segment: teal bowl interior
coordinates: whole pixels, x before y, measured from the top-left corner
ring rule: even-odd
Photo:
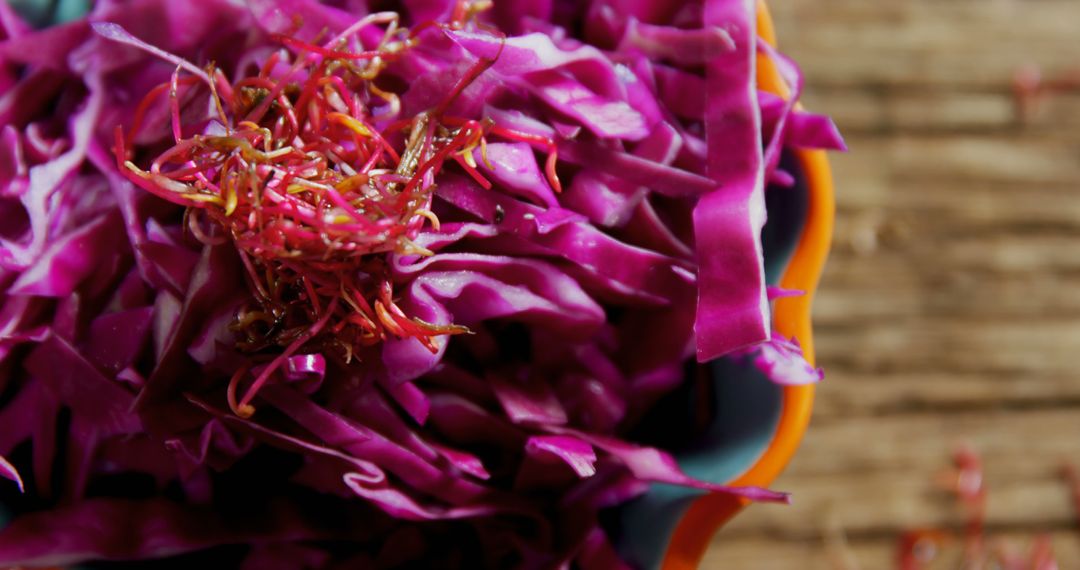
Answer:
[[[782,390],[743,359],[722,358],[707,364],[711,381],[712,416],[706,428],[690,441],[680,442],[674,454],[684,471],[695,478],[718,483],[731,481],[749,469],[766,450],[777,428],[782,404]],[[648,493],[619,509],[617,520],[617,546],[621,555],[637,567],[645,569],[659,568],[675,528],[692,502],[705,492],[666,484],[654,484]],[[795,175],[795,185],[788,188],[770,187],[766,194],[768,219],[762,235],[767,283],[774,285],[778,283],[796,248],[808,209],[808,188],[793,157],[788,156],[781,167]],[[673,405],[684,408],[689,416],[698,404],[691,399],[695,393],[687,392]]]

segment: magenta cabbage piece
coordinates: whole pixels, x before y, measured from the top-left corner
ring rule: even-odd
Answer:
[[[802,349],[797,339],[786,339],[780,335],[773,335],[771,339],[751,348],[742,351],[764,375],[780,385],[799,385],[815,383],[821,381],[824,377],[824,371],[811,365],[804,358]]]
[[[452,105],[453,113],[555,140],[564,192],[558,194],[542,172],[544,153],[518,141],[490,144],[482,171],[495,185],[488,191],[453,167],[440,174],[435,205],[443,226],[415,236],[432,257],[385,254],[404,310],[433,324],[466,324],[474,334],[437,340],[434,354],[414,339],[390,339],[360,363],[305,348],[287,358],[256,400],[258,413],[243,419],[227,410],[225,388],[234,372],[249,364],[257,375],[276,354],[240,352],[229,326],[249,293],[234,245],[204,245],[185,230],[184,210],[136,187],[119,171],[111,149],[115,125],[131,126],[139,99],[175,71],[207,80],[203,65],[213,61],[233,80],[250,74],[281,48],[272,35],[286,32],[308,41],[324,30],[336,35],[374,9],[398,11],[405,25],[447,20],[459,5],[453,0],[383,2],[99,0],[85,19],[36,31],[4,3],[0,19],[0,478],[0,565],[65,565],[98,560],[151,560],[197,552],[247,568],[342,567],[437,567],[624,568],[600,513],[640,496],[655,481],[769,501],[786,501],[786,494],[695,480],[682,472],[670,452],[624,440],[660,397],[679,386],[692,363],[744,355],[781,385],[817,382],[822,373],[805,362],[797,341],[771,336],[769,299],[790,294],[765,285],[761,241],[766,183],[794,180],[778,166],[785,148],[844,148],[832,122],[756,89],[753,63],[760,50],[773,59],[797,98],[803,80],[794,63],[757,40],[753,0],[499,0],[479,17],[485,26],[426,30],[415,48],[388,67],[403,105],[382,121],[415,115],[437,103],[477,58],[499,57]],[[167,105],[151,105],[134,144],[136,156],[156,154],[171,143]],[[204,92],[181,100],[184,121],[214,133],[214,112]],[[378,41],[383,30],[367,25],[356,42]]]
[[[20,475],[13,465],[8,460],[1,456],[0,457],[0,474],[16,484],[22,493],[25,489],[25,485]]]

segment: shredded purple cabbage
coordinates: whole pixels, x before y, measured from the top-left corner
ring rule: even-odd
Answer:
[[[787,501],[785,493],[696,480],[683,473],[670,452],[624,440],[660,397],[682,384],[688,364],[747,354],[775,383],[800,384],[821,380],[821,372],[805,362],[797,341],[772,336],[769,299],[793,293],[766,286],[761,241],[767,183],[793,180],[778,166],[785,148],[844,148],[833,123],[755,89],[754,62],[760,49],[773,59],[797,98],[802,78],[794,63],[757,40],[753,0],[496,0],[489,11],[478,1],[412,0],[389,2],[98,0],[88,17],[36,30],[4,4],[0,11],[0,478],[0,522],[0,566],[66,565],[98,560],[152,560],[218,548],[238,548],[241,567],[442,567],[623,568],[600,513],[640,496],[654,481],[736,495],[759,501]],[[186,80],[172,111],[165,96],[145,107],[141,128],[126,142],[132,163],[141,167],[175,144],[174,131],[210,137],[225,131],[209,90],[221,83],[210,63],[232,83],[260,72],[299,83],[284,36],[315,44],[347,31],[340,48],[362,53],[397,25],[421,30],[380,75],[384,101],[368,100],[370,127],[383,130],[436,108],[518,134],[518,140],[494,140],[424,180],[438,224],[408,226],[413,251],[374,251],[393,288],[395,309],[435,331],[467,326],[471,334],[431,336],[429,345],[392,330],[354,354],[312,332],[288,347],[238,343],[238,324],[254,294],[244,250],[224,232],[196,235],[204,225],[118,161],[115,128],[132,129],[140,100],[157,85]],[[234,413],[236,378],[267,378],[252,400],[254,413]],[[457,97],[445,99],[470,68],[491,59]],[[376,15],[351,31],[376,5],[401,16]]]

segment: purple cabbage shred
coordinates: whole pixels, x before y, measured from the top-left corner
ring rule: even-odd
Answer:
[[[4,3],[0,18],[0,566],[63,566],[103,560],[150,560],[205,553],[244,568],[496,567],[605,569],[624,566],[604,514],[661,482],[764,501],[787,501],[784,493],[697,480],[683,473],[671,452],[626,439],[657,401],[683,383],[686,369],[721,357],[747,358],[780,385],[817,382],[822,372],[806,363],[797,341],[771,335],[770,299],[796,293],[766,285],[761,238],[767,184],[795,180],[780,168],[782,152],[796,148],[844,148],[832,122],[794,107],[803,80],[794,63],[757,40],[751,0],[346,0],[323,3],[312,0],[97,0],[87,16],[37,28]],[[753,73],[759,51],[773,58],[794,96],[788,101],[757,91]]]

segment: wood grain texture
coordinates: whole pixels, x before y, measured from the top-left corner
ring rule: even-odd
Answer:
[[[1017,71],[1035,66],[1049,79],[1080,68],[1080,0],[770,0],[783,50],[801,62],[807,74],[806,106],[833,116],[847,136],[852,152],[834,158],[838,204],[836,243],[814,308],[818,358],[829,374],[818,392],[814,419],[801,451],[774,487],[794,493],[791,507],[753,506],[718,535],[702,567],[709,569],[885,569],[894,567],[896,537],[915,526],[959,527],[962,515],[935,483],[958,442],[969,442],[984,455],[990,497],[988,520],[992,531],[1025,550],[1038,532],[1050,532],[1062,568],[1080,568],[1080,533],[1057,473],[1062,460],[1080,460],[1080,92],[1047,94],[1022,117],[1012,91]],[[834,547],[841,528],[850,548],[847,556]],[[956,568],[947,558],[934,568]]]

